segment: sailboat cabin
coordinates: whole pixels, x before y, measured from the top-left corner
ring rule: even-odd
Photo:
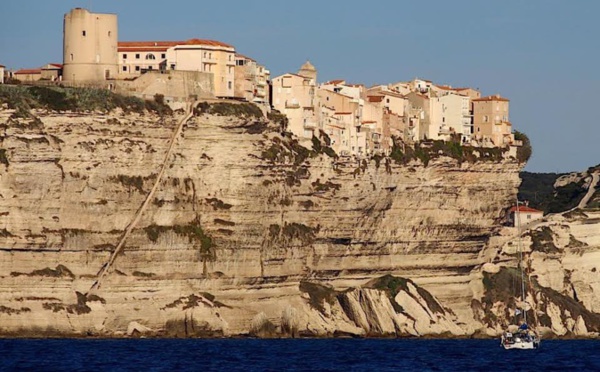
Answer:
[[[518,215],[521,225],[524,225],[536,220],[543,218],[544,212],[530,207],[527,205],[519,205],[517,206],[513,206],[510,210],[509,217],[509,221],[513,226],[518,227],[519,220],[517,218]]]

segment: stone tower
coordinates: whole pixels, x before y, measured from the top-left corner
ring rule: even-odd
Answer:
[[[301,67],[299,71],[298,70],[298,75],[304,76],[305,77],[311,78],[316,85],[317,81],[317,71],[310,61],[307,60]]]
[[[118,70],[118,27],[116,14],[97,14],[81,8],[76,8],[64,15],[63,42],[63,80],[79,82],[86,81],[99,81],[117,78]]]

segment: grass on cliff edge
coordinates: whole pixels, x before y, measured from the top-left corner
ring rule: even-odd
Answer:
[[[18,117],[26,117],[31,109],[45,109],[53,111],[71,111],[75,112],[94,111],[109,112],[120,107],[124,112],[134,112],[138,113],[153,112],[162,115],[169,115],[173,112],[164,102],[164,96],[156,95],[153,100],[143,100],[137,97],[120,95],[103,89],[30,86],[16,86],[0,85],[0,104],[7,104],[10,109],[15,109]]]
[[[409,144],[404,144],[399,138],[393,137],[393,143],[392,150],[389,157],[399,164],[406,164],[412,160],[419,159],[424,166],[427,166],[431,160],[442,156],[446,156],[457,160],[461,163],[466,162],[474,163],[480,161],[488,161],[499,162],[504,159],[504,155],[508,150],[508,148],[493,148],[475,147],[461,144],[459,139],[454,139],[450,141],[435,140],[427,141],[421,141],[413,146]]]

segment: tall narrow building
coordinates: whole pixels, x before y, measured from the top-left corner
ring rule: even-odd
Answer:
[[[63,80],[75,82],[96,81],[107,80],[116,78],[118,73],[118,23],[116,14],[106,14],[92,13],[85,9],[76,8],[64,15],[63,42]]]

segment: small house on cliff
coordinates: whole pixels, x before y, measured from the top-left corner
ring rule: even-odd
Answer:
[[[520,220],[520,224],[524,225],[536,220],[543,218],[544,212],[530,207],[527,205],[521,205],[517,206],[514,206],[510,209],[509,218],[510,223],[517,227],[519,222],[518,217]]]

